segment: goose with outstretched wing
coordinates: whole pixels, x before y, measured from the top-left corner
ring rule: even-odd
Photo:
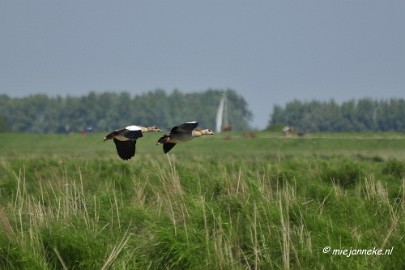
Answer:
[[[199,137],[205,135],[214,135],[214,132],[210,129],[195,129],[198,125],[198,121],[190,121],[192,122],[187,122],[177,126],[175,126],[171,129],[169,133],[166,134],[159,139],[156,144],[163,144],[163,150],[165,154],[169,152],[176,144],[189,141],[196,137]]]
[[[135,154],[136,150],[136,145],[137,139],[143,137],[143,132],[161,132],[160,128],[156,126],[147,127],[131,125],[124,128],[118,129],[112,132],[105,136],[104,141],[112,139],[115,143],[117,152],[119,157],[124,160],[128,160],[132,158]]]

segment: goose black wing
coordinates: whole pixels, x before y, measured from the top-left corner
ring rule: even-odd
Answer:
[[[180,125],[176,126],[172,128],[170,133],[172,134],[181,133],[191,133],[193,129],[194,129],[198,126],[198,122],[196,121],[192,121],[194,122],[187,122]]]
[[[117,152],[120,158],[124,160],[128,160],[132,158],[135,154],[136,146],[136,140],[133,140],[121,141],[114,138],[115,139],[113,139],[116,146]]]
[[[169,152],[176,144],[177,143],[164,143],[163,146],[163,150],[165,154]]]
[[[129,130],[125,128],[126,129],[122,129],[120,134],[126,138],[130,140],[135,140],[139,138],[143,137],[143,134],[141,130]]]
[[[114,138],[118,136],[121,136],[125,138],[125,139],[120,138],[121,142],[123,140],[135,140],[141,137],[143,137],[143,134],[141,130],[135,129],[136,130],[132,129],[122,128],[120,129],[114,130],[114,131],[105,136],[105,140]]]

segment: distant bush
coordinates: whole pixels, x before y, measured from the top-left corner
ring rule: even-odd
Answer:
[[[266,129],[266,131],[275,132],[282,132],[283,129],[285,125],[281,124],[275,124],[268,126]]]
[[[10,132],[11,130],[11,128],[5,117],[1,117],[0,115],[0,133],[3,132]]]

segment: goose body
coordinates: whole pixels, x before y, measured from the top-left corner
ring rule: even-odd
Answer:
[[[213,131],[209,129],[195,129],[198,125],[198,121],[194,121],[190,122],[187,122],[177,126],[173,127],[170,132],[161,137],[156,144],[163,144],[163,149],[164,153],[168,153],[176,144],[189,141],[196,137],[199,137],[205,135],[214,135]]]
[[[136,148],[136,143],[137,139],[143,137],[143,132],[160,132],[161,130],[156,126],[147,127],[131,125],[124,128],[118,129],[112,132],[105,136],[104,141],[112,139],[114,142],[116,147],[117,153],[120,158],[124,160],[128,160],[132,158],[135,154]]]

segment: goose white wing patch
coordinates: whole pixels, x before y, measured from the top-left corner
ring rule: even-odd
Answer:
[[[131,131],[135,131],[140,130],[142,129],[138,126],[134,125],[129,125],[131,126],[127,126],[126,129]]]

